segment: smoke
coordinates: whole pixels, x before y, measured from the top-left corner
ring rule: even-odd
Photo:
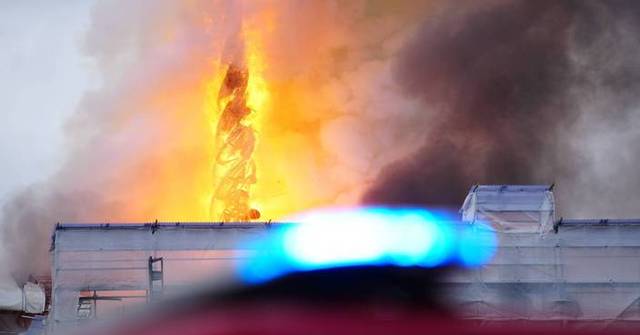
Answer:
[[[395,78],[407,96],[420,102],[425,116],[419,125],[429,129],[414,153],[384,168],[379,177],[363,197],[365,203],[382,203],[459,206],[470,186],[476,184],[556,183],[561,214],[576,217],[619,217],[640,215],[635,205],[640,199],[637,190],[640,185],[640,177],[636,171],[640,154],[638,126],[638,96],[640,16],[640,4],[634,1],[491,1],[444,8],[435,19],[428,20],[402,49],[395,62]]]
[[[99,87],[85,94],[67,128],[66,160],[59,172],[15,195],[3,209],[1,225],[4,252],[12,270],[20,276],[48,271],[47,251],[53,226],[58,222],[208,221],[212,176],[213,129],[217,115],[210,105],[217,95],[226,65],[246,47],[259,48],[264,64],[262,75],[269,88],[264,110],[255,112],[257,181],[252,200],[267,220],[317,206],[381,203],[458,206],[473,183],[556,183],[563,212],[576,216],[634,216],[640,179],[635,171],[638,156],[637,103],[639,5],[631,1],[490,1],[480,2],[388,1],[136,1],[113,0],[99,3],[93,11],[90,28],[82,47],[102,79]],[[250,31],[251,45],[238,36],[245,28]]]
[[[265,64],[263,74],[270,95],[264,110],[256,111],[257,145],[255,154],[258,182],[252,192],[265,220],[272,219],[314,206],[357,203],[360,194],[381,167],[409,153],[419,134],[403,132],[404,126],[412,124],[417,103],[403,99],[393,80],[390,59],[428,8],[431,2],[322,1],[136,1],[113,0],[101,2],[92,10],[91,25],[81,47],[102,79],[98,88],[85,94],[66,126],[66,160],[59,171],[42,182],[20,192],[4,205],[0,227],[3,240],[1,253],[7,256],[8,267],[23,280],[28,274],[49,272],[48,250],[54,225],[58,222],[111,222],[208,221],[212,180],[213,128],[217,117],[211,105],[218,93],[226,62],[232,61],[247,44],[238,37],[241,27],[250,30],[253,48],[259,48]]]

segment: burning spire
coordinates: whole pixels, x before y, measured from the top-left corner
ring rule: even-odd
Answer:
[[[247,104],[249,73],[246,67],[230,63],[218,95],[217,105],[221,113],[219,117],[215,133],[216,152],[214,158],[213,168],[214,182],[210,208],[211,217],[215,220],[224,222],[235,221],[245,221],[260,218],[260,212],[250,205],[251,188],[256,182],[256,166],[253,156],[256,141],[255,132],[251,124],[247,118],[253,111]]]

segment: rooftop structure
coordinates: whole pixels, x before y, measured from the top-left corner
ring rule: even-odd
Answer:
[[[498,231],[545,232],[552,229],[555,218],[555,202],[553,192],[553,185],[475,185],[470,190],[461,208],[462,220],[471,222],[478,221],[489,222]]]
[[[509,320],[522,320],[526,322],[539,322],[588,323],[606,326],[640,322],[640,223],[640,219],[614,220],[603,219],[583,220],[554,220],[555,208],[552,186],[488,185],[472,186],[460,211],[464,220],[472,224],[476,221],[485,221],[495,228],[499,240],[497,252],[491,262],[473,271],[460,271],[447,280],[451,299],[457,302],[459,310],[467,317],[487,323]]]

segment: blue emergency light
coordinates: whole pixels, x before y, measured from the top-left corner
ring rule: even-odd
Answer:
[[[470,223],[455,221],[449,216],[443,213],[431,212],[425,209],[367,207],[363,208],[331,209],[308,212],[291,218],[290,223],[274,228],[266,239],[254,242],[249,248],[256,250],[256,254],[240,264],[238,268],[238,273],[241,280],[251,284],[261,283],[294,272],[309,271],[341,267],[362,266],[437,267],[447,265],[457,265],[467,267],[479,266],[490,260],[496,249],[496,237],[494,231],[488,225],[476,222]]]

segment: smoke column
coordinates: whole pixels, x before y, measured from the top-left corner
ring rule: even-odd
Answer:
[[[2,249],[8,267],[19,276],[47,272],[50,237],[55,222],[100,222],[209,221],[214,140],[209,103],[216,100],[228,61],[226,53],[241,21],[253,33],[265,65],[263,75],[270,94],[256,121],[257,140],[254,153],[257,174],[252,196],[265,221],[314,207],[366,203],[414,204],[458,207],[472,183],[557,183],[558,201],[567,217],[638,216],[640,180],[637,170],[640,147],[638,104],[640,5],[633,1],[455,1],[335,1],[110,1],[101,2],[94,10],[83,48],[102,78],[100,88],[86,93],[66,127],[68,158],[57,174],[16,194],[1,211]]]
[[[635,204],[639,202],[640,175],[635,171],[640,155],[640,133],[635,129],[639,122],[638,101],[640,14],[640,4],[635,1],[469,1],[466,6],[453,5],[443,9],[436,18],[427,21],[401,50],[395,62],[395,79],[409,98],[419,100],[423,107],[424,138],[414,153],[386,167],[363,197],[365,203],[413,204],[458,207],[472,184],[556,183],[561,214],[577,217],[608,217],[640,216]]]

